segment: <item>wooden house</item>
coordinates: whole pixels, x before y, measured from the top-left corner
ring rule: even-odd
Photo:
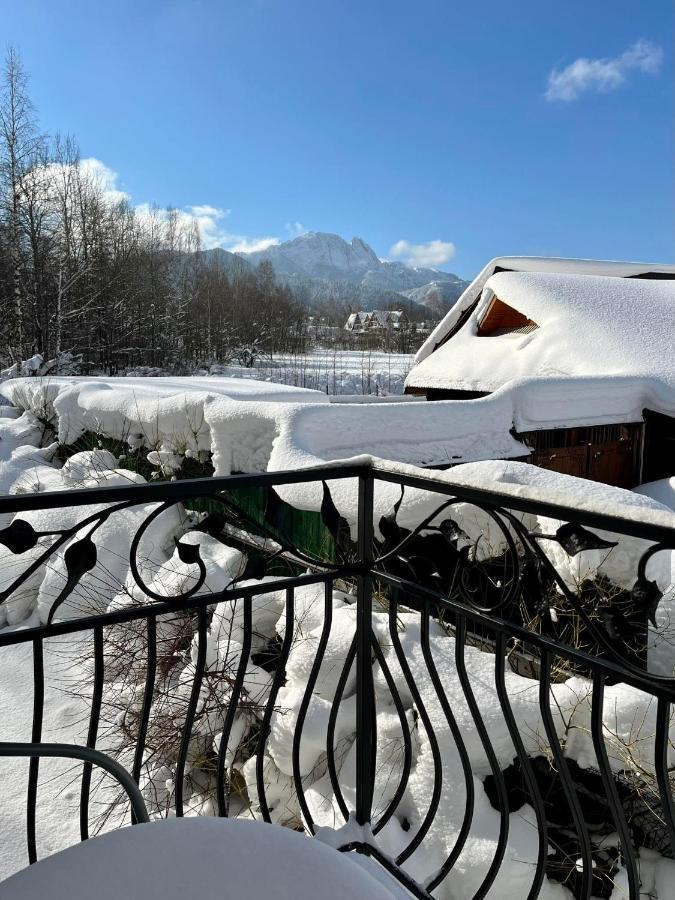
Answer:
[[[404,330],[409,326],[409,320],[404,310],[373,310],[369,311],[359,311],[350,314],[343,329],[356,333],[365,333],[375,331],[396,330]]]
[[[406,382],[406,394],[423,394],[427,400],[471,401],[491,395],[509,395],[513,409],[512,435],[530,450],[524,460],[545,468],[627,488],[675,474],[675,266],[529,258],[499,258],[492,261],[471,284],[421,348]]]

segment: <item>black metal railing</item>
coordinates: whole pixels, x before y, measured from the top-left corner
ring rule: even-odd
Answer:
[[[655,566],[675,548],[675,528],[472,487],[362,462],[301,471],[0,497],[0,515],[13,516],[0,541],[14,562],[0,595],[7,605],[49,571],[51,592],[39,594],[42,626],[0,631],[0,650],[23,642],[33,645],[33,722],[24,744],[0,743],[0,755],[29,755],[26,832],[28,862],[36,861],[40,799],[40,756],[45,710],[45,656],[54,638],[91,636],[89,667],[80,687],[89,710],[84,747],[71,754],[85,761],[79,778],[80,837],[87,840],[91,827],[109,827],[125,810],[135,822],[146,818],[132,787],[140,784],[152,817],[199,809],[219,815],[248,815],[326,836],[326,825],[339,833],[333,844],[370,855],[417,898],[441,897],[452,874],[453,896],[484,898],[501,875],[521,887],[522,897],[537,898],[547,878],[559,882],[580,898],[609,896],[619,872],[636,900],[650,859],[675,856],[671,706],[675,698],[673,671],[650,671],[650,643],[669,646],[661,615],[670,602]],[[325,558],[308,551],[279,529],[279,506],[302,501],[311,490],[334,548]],[[104,525],[133,510],[137,516],[125,544],[129,566],[123,583],[110,586],[111,567],[101,572]],[[148,557],[148,535],[178,504],[186,512],[172,561]],[[243,554],[225,585],[213,588],[204,540]],[[31,512],[77,508],[84,512],[64,528],[40,530]],[[100,764],[102,743],[124,792],[101,793],[91,765]],[[256,518],[237,503],[237,490],[264,488],[265,514]],[[638,723],[622,732],[621,704],[639,709]],[[116,600],[100,608],[115,587]],[[47,743],[43,755],[60,755]]]

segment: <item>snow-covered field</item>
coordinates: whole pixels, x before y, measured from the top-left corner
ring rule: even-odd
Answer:
[[[263,353],[250,353],[250,366],[237,363],[215,363],[203,368],[196,369],[189,375],[196,378],[211,376],[251,380],[314,390],[331,396],[374,397],[399,396],[403,394],[405,379],[414,362],[414,354],[397,353],[374,350],[352,350],[317,349],[302,353],[284,353],[271,356]],[[20,377],[49,376],[77,376],[81,370],[81,363],[69,351],[47,361],[37,355],[0,372],[0,380]],[[170,378],[172,373],[163,368],[148,366],[123,369],[118,377],[133,378]],[[105,377],[103,372],[92,372],[96,376]]]
[[[269,360],[257,360],[253,369],[234,365],[212,366],[211,373],[238,378],[248,378],[313,389],[332,395],[403,395],[404,381],[413,364],[415,354],[402,354],[373,351],[315,350],[302,355],[280,354]]]
[[[0,492],[13,494],[143,482],[143,477],[124,468],[124,460],[102,449],[78,453],[63,463],[57,451],[88,429],[144,448],[159,473],[177,470],[185,456],[214,453],[219,467],[235,420],[244,448],[239,468],[256,470],[283,463],[284,434],[275,435],[277,456],[269,457],[270,436],[260,426],[280,415],[296,441],[287,468],[318,461],[316,435],[325,431],[324,460],[350,427],[348,418],[306,429],[303,407],[351,416],[314,395],[271,396],[252,382],[238,400],[227,380],[203,378],[181,393],[175,381],[50,381],[6,382],[1,392],[17,406],[0,410]],[[450,851],[462,826],[467,790],[457,746],[430,679],[421,641],[419,616],[399,608],[396,627],[412,677],[405,678],[383,610],[374,612],[374,630],[411,732],[411,776],[395,813],[377,838],[385,853],[400,853],[425,818],[432,790],[435,752],[409,684],[416,684],[437,736],[443,779],[439,810],[425,840],[405,864],[421,880],[435,872]],[[90,506],[3,516],[2,528],[18,517],[41,533],[36,545],[19,554],[0,547],[0,564],[7,587],[53,542],[49,534],[73,527],[73,534],[29,579],[11,591],[1,608],[4,628],[21,628],[47,621],[153,602],[129,573],[129,551],[134,534],[153,506],[137,506],[110,517],[91,533],[97,561],[57,609],[67,577],[66,549],[84,535],[76,526],[98,510]],[[322,585],[297,589],[290,623],[293,629],[285,681],[275,701],[262,772],[273,822],[301,829],[304,819],[293,781],[292,744],[302,700],[326,620]],[[173,814],[179,726],[189,698],[198,647],[190,618],[174,613],[158,622],[159,684],[148,726],[153,749],[145,758],[141,786],[153,817]],[[450,878],[434,894],[441,900],[465,900],[476,892],[493,858],[499,834],[499,816],[484,787],[491,768],[454,663],[454,632],[431,622],[430,651],[471,761],[475,808],[471,834]],[[186,810],[192,815],[213,815],[215,791],[205,763],[219,747],[233,678],[244,648],[242,602],[226,601],[216,605],[207,636],[205,682],[194,727],[185,779]],[[356,627],[354,596],[336,589],[331,596],[332,620],[324,659],[311,695],[299,752],[308,807],[317,826],[339,829],[343,819],[326,767],[325,747],[329,712]],[[176,597],[194,584],[195,570],[175,545],[198,546],[206,568],[205,590],[221,591],[244,570],[243,554],[195,528],[197,518],[179,505],[159,515],[140,546],[141,574],[153,593]],[[484,462],[461,466],[441,476],[471,485],[491,484],[509,495],[562,502],[573,497],[575,505],[672,526],[675,515],[655,499],[510,462]],[[144,685],[145,655],[141,635],[132,626],[116,626],[105,633],[106,672],[100,746],[129,759],[129,740]],[[47,646],[47,715],[43,740],[84,741],[92,679],[88,639],[61,639]],[[244,819],[261,818],[254,742],[274,676],[248,659],[242,694],[224,759],[236,790],[231,811]],[[622,683],[606,688],[603,712],[604,737],[613,771],[654,773],[655,699]],[[43,765],[39,795],[38,851],[44,855],[78,839],[79,767]],[[552,686],[551,705],[555,726],[568,758],[589,769],[596,763],[590,732],[590,682],[574,675]],[[378,732],[375,810],[381,813],[393,798],[404,758],[403,730],[382,666],[373,664]],[[32,664],[29,644],[0,650],[0,735],[29,741],[32,709]],[[524,900],[537,859],[538,837],[533,809],[526,804],[510,815],[510,834],[499,880],[487,900]],[[25,762],[1,760],[0,876],[7,876],[25,863]],[[550,555],[570,586],[598,576],[629,590],[644,543],[627,538],[609,552],[585,551],[569,558],[559,545]],[[516,755],[494,684],[495,654],[466,646],[466,669],[500,766],[508,767]],[[531,755],[550,754],[538,704],[539,683],[506,667],[506,685],[519,731]],[[349,809],[355,804],[355,671],[348,674],[335,730],[339,782]],[[288,623],[285,591],[267,591],[252,602],[253,653],[283,641]],[[654,900],[672,900],[675,863],[651,850],[641,851],[642,889]],[[494,554],[501,539],[484,515],[464,503],[453,514],[470,541],[481,537]],[[398,521],[408,528],[422,520],[439,500],[427,491],[407,494]],[[354,525],[357,493],[350,483],[333,495],[340,512]],[[666,592],[672,578],[669,558],[653,560],[646,574]],[[322,493],[304,488],[279,492],[300,507],[317,509]],[[375,517],[390,512],[400,493],[392,486],[378,490]],[[544,900],[571,900],[565,886],[546,879],[540,895]],[[417,404],[394,404],[389,411],[413,430]],[[377,432],[386,429],[383,406],[361,409],[359,421],[372,414]],[[611,900],[626,897],[626,869],[618,865]],[[561,524],[530,515],[528,528],[548,534]],[[92,799],[92,819],[108,813],[104,790]],[[205,409],[203,381],[221,396]],[[313,452],[302,457],[304,429],[311,434]],[[675,727],[671,727],[668,762],[675,766]],[[659,665],[668,672],[668,656],[661,641]],[[349,448],[358,449],[358,431],[352,431]],[[114,812],[106,828],[119,822]]]

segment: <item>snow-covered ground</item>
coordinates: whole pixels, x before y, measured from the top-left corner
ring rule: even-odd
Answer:
[[[349,396],[376,397],[399,396],[403,393],[404,381],[414,362],[414,354],[387,352],[376,350],[355,350],[315,349],[303,353],[251,354],[251,367],[236,363],[215,363],[191,372],[193,379],[209,377],[209,385],[214,378],[221,377],[260,381],[315,390],[334,397]],[[81,369],[81,361],[68,352],[48,361],[37,355],[0,372],[0,381],[20,377],[36,377],[77,376]],[[120,371],[119,377],[139,379],[172,379],[168,370],[151,366],[140,366]],[[239,392],[245,392],[245,387],[240,385]],[[223,393],[213,386],[213,392]],[[103,373],[92,373],[104,378]],[[284,399],[278,395],[273,399]]]
[[[235,378],[249,378],[318,390],[330,395],[399,395],[403,393],[405,379],[414,362],[414,354],[387,353],[375,350],[354,351],[336,350],[316,350],[303,354],[280,354],[269,360],[256,360],[255,366],[250,369],[232,365],[212,366],[212,372]]]
[[[317,403],[273,403],[262,387],[250,384],[259,401],[234,399],[227,389],[206,403],[201,385],[185,392],[180,383],[155,381],[156,387],[119,381],[50,382],[47,389],[34,379],[3,383],[3,394],[29,411],[5,409],[0,421],[0,491],[7,493],[61,490],[144,481],[106,450],[81,452],[62,464],[46,420],[51,421],[62,442],[91,429],[146,447],[153,464],[169,463],[168,457],[216,451],[216,466],[236,416],[247,452],[239,468],[261,470],[283,459],[283,436],[255,432],[261,423],[281,418],[300,449],[308,434],[314,443],[302,459],[295,450],[282,465],[294,467],[329,458],[344,435],[354,448],[360,439],[349,410]],[[444,780],[439,810],[425,841],[405,865],[417,878],[429,877],[449,854],[465,813],[466,785],[452,732],[431,683],[421,646],[418,616],[399,610],[397,630],[413,679],[404,677],[384,612],[374,612],[374,630],[411,729],[411,777],[397,810],[377,839],[385,853],[399,853],[425,818],[433,782],[434,750],[409,684],[417,685],[436,734]],[[70,538],[2,604],[7,627],[18,628],[41,622],[152,601],[129,575],[129,549],[133,536],[152,505],[118,512],[91,533],[98,557],[63,604],[56,606],[67,579],[65,551],[82,533]],[[291,749],[301,703],[325,623],[324,591],[321,585],[296,590],[286,680],[275,703],[262,771],[272,820],[299,829],[304,819],[294,787]],[[489,801],[484,782],[491,770],[454,664],[455,640],[452,632],[431,623],[430,651],[468,751],[476,800],[472,831],[450,879],[435,892],[439,900],[464,900],[476,892],[497,847],[500,817]],[[188,814],[214,814],[214,795],[199,762],[219,747],[234,672],[244,651],[242,602],[224,601],[214,611],[206,646],[207,674],[191,742],[185,783]],[[324,658],[310,700],[299,750],[308,806],[317,826],[335,829],[343,820],[327,771],[324,749],[330,708],[357,624],[353,597],[335,589],[332,598],[332,622]],[[504,461],[463,465],[440,477],[469,485],[497,487],[507,495],[563,502],[667,525],[675,523],[675,515],[646,491],[644,496]],[[241,553],[194,529],[195,518],[178,506],[158,517],[140,549],[143,579],[155,594],[170,598],[194,585],[195,568],[180,557],[187,545],[198,545],[206,569],[206,590],[220,591],[244,570]],[[90,649],[80,638],[48,646],[45,739],[83,742],[91,684]],[[103,749],[123,749],[125,728],[137,713],[144,682],[144,650],[138,630],[122,625],[106,632]],[[605,739],[612,769],[653,773],[655,700],[620,683],[607,689],[603,711]],[[253,740],[271,689],[272,675],[248,659],[242,696],[224,759],[238,792],[232,811],[243,818],[261,818]],[[192,627],[189,618],[171,615],[158,623],[159,670],[165,672],[149,723],[151,737],[174,732],[186,708],[195,669],[197,641],[176,652],[179,629]],[[39,849],[43,855],[76,840],[79,785],[67,783],[77,767],[44,765],[40,788]],[[32,710],[32,666],[29,645],[0,649],[0,736],[28,740]],[[554,723],[567,755],[585,768],[595,765],[590,732],[590,684],[576,675],[552,686]],[[403,732],[382,667],[374,663],[378,737],[375,809],[382,812],[394,794],[403,761]],[[533,810],[526,805],[510,816],[510,834],[500,879],[487,896],[491,900],[521,900],[526,896],[537,855],[538,837]],[[570,586],[598,575],[628,589],[645,542],[626,539],[610,552],[584,551],[571,558],[559,547],[550,555]],[[4,876],[24,865],[25,762],[0,760],[2,871]],[[494,654],[466,647],[466,669],[501,767],[509,766],[516,753],[494,688]],[[51,541],[45,534],[73,527],[98,511],[94,506],[16,514],[42,534],[37,546],[17,555],[2,547],[0,562],[7,587]],[[538,704],[538,683],[506,668],[506,684],[518,728],[531,754],[549,753]],[[175,804],[176,738],[146,758],[141,785],[153,816],[170,814]],[[354,743],[355,671],[347,676],[336,727],[338,777],[348,808],[354,806]],[[253,652],[285,638],[287,623],[285,591],[266,591],[252,603]],[[357,408],[360,423],[372,414],[372,440],[388,426],[385,412],[423,440],[419,403]],[[644,889],[660,900],[671,900],[675,862],[644,850],[640,869]],[[500,537],[483,514],[463,503],[452,513],[471,540],[483,534],[493,553]],[[423,490],[407,494],[398,521],[409,528],[421,520],[439,500]],[[647,574],[665,591],[671,579],[670,559],[651,562]],[[354,522],[355,485],[333,494],[341,513]],[[307,488],[283,494],[303,508],[318,508],[320,495]],[[377,518],[392,509],[400,491],[382,488],[376,498]],[[569,900],[571,894],[564,886],[546,880],[542,900]],[[560,525],[531,515],[527,527],[549,534]],[[625,870],[619,869],[611,900],[624,900]],[[675,727],[667,757],[675,765]],[[438,403],[435,415],[460,407]],[[316,452],[322,429],[325,437],[320,457]],[[55,771],[72,773],[52,781]],[[302,424],[316,418],[316,428]]]

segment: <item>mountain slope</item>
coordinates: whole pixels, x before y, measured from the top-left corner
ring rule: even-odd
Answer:
[[[253,266],[266,259],[271,262],[278,277],[295,286],[301,286],[307,291],[310,299],[324,298],[329,295],[371,308],[382,302],[391,303],[411,301],[427,308],[435,315],[443,315],[460,295],[468,283],[453,274],[430,268],[412,267],[400,263],[380,260],[369,245],[356,236],[349,242],[334,234],[311,232],[261,251],[237,255]]]
[[[307,233],[281,244],[272,246],[265,250],[241,255],[254,265],[264,259],[271,261],[278,275],[313,279],[358,282],[368,270],[378,267],[380,263],[372,249],[359,238],[353,238],[350,244],[337,235],[320,233]]]

